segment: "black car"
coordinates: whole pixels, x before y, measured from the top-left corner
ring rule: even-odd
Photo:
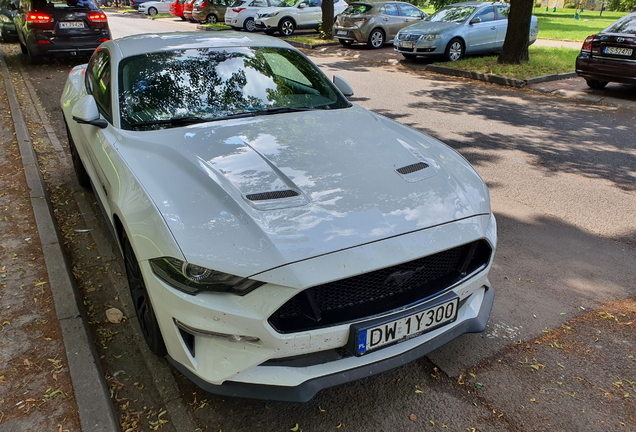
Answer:
[[[13,19],[17,12],[16,4],[18,0],[0,0],[0,34],[3,41],[8,42],[13,42],[17,40],[17,35]]]
[[[597,34],[588,36],[583,44],[581,51],[576,61],[576,73],[586,79],[588,86],[594,89],[602,89],[610,82],[636,84],[636,13],[632,13],[621,18],[609,27]]]
[[[106,15],[99,8],[94,0],[54,0],[50,1],[42,0],[21,0],[17,15],[14,20],[22,52],[27,55],[32,63],[38,63],[43,56],[58,55],[90,55],[102,42],[112,39]]]

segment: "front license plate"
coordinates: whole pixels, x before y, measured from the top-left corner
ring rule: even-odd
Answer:
[[[343,30],[339,30],[338,32],[337,30],[337,35],[347,35],[348,32]]]
[[[84,22],[80,21],[77,21],[73,22],[60,22],[59,25],[60,28],[65,29],[84,28]]]
[[[609,54],[625,56],[631,56],[633,52],[633,49],[624,48],[612,47],[605,47],[604,52],[605,54]]]
[[[456,295],[451,298],[445,297],[434,303],[427,303],[414,310],[406,312],[403,316],[387,322],[379,323],[375,321],[361,328],[355,325],[351,328],[355,344],[352,348],[356,356],[360,356],[370,352],[420,335],[455,321],[457,317],[459,299]]]
[[[404,41],[400,41],[398,44],[399,47],[402,48],[412,48],[414,47],[414,43],[412,42]]]

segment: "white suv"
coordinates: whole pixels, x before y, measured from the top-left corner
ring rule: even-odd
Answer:
[[[277,30],[284,36],[291,36],[294,32],[296,28],[300,29],[305,28],[318,29],[322,21],[322,13],[321,6],[322,0],[288,0],[282,3],[280,7],[272,7],[261,10],[255,21],[257,29],[263,30],[268,34],[272,34]],[[334,0],[334,17],[343,12],[348,5],[344,0]]]
[[[257,15],[263,8],[278,6],[284,2],[281,0],[237,0],[225,11],[225,24],[237,30],[243,28],[245,31],[252,32],[256,30],[255,19]]]

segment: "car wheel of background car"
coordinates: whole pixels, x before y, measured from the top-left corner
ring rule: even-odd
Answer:
[[[90,178],[78,154],[73,140],[67,125],[66,130],[67,134],[69,147],[71,155],[74,171],[78,182],[81,187],[85,189],[91,189],[91,185]]]
[[[256,30],[256,26],[253,18],[246,18],[244,22],[243,27],[246,30],[244,31],[253,32]]]
[[[464,53],[464,44],[459,37],[451,40],[447,46],[445,53],[445,59],[448,61],[455,61],[459,60],[463,57]]]
[[[416,54],[412,54],[402,53],[403,57],[407,59],[412,60],[417,58],[417,56]]]
[[[186,17],[182,16],[180,17],[182,21],[186,21],[188,19]]]
[[[586,79],[587,84],[590,88],[600,90],[604,88],[608,83],[607,81],[603,81],[590,79]]]
[[[376,49],[381,48],[384,44],[384,34],[382,30],[380,29],[375,29],[370,33],[367,44],[370,48]]]
[[[165,356],[167,352],[163,338],[143,280],[140,268],[131,245],[125,233],[122,239],[122,246],[127,277],[133,304],[143,336],[148,346],[153,353],[161,357]]]
[[[216,24],[218,21],[217,16],[213,14],[209,14],[206,18],[205,23],[210,24]]]
[[[158,12],[156,8],[152,7],[148,9],[148,14],[151,16],[153,16],[157,14]]]
[[[349,40],[339,39],[340,44],[347,47],[352,45],[353,41]]]
[[[284,18],[286,19],[281,20],[279,24],[279,32],[284,36],[291,36],[294,32],[295,28],[295,24],[294,21],[288,18]]]
[[[31,49],[28,48],[28,45],[27,47],[27,54],[29,62],[32,65],[36,65],[40,63],[41,61],[41,57],[33,53]]]

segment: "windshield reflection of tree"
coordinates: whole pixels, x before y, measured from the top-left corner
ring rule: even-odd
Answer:
[[[243,112],[282,106],[296,107],[301,102],[307,102],[309,98],[289,97],[301,93],[321,96],[322,103],[339,102],[337,96],[311,64],[291,50],[273,48],[245,49],[230,51],[201,49],[154,53],[129,58],[122,61],[120,68],[122,127],[128,129],[133,123],[184,117],[199,117],[212,119]],[[275,74],[270,66],[271,57],[284,58],[290,69],[288,76],[300,76],[304,82],[297,82],[292,79]],[[297,107],[306,107],[304,103]]]
[[[465,20],[476,8],[464,7],[455,7],[453,8],[445,8],[434,14],[427,21],[442,22],[460,22]]]

